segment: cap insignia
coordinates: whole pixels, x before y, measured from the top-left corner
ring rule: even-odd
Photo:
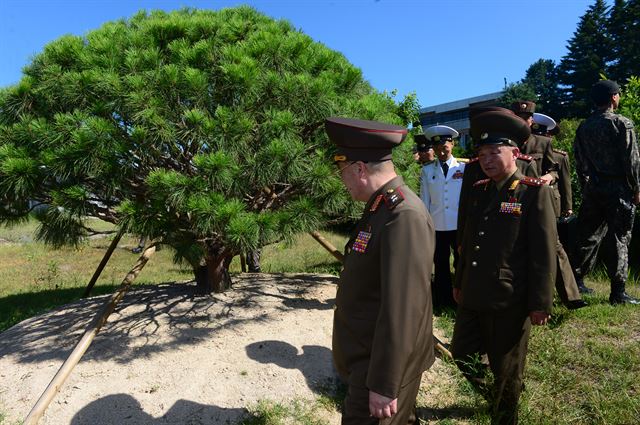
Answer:
[[[432,140],[437,142],[440,141],[441,137],[439,136],[434,136]]]
[[[481,139],[484,140],[488,138],[488,133],[482,133],[481,135]]]
[[[528,106],[524,103],[522,103],[521,106],[522,109],[526,109],[527,107]]]
[[[337,162],[346,161],[347,159],[348,158],[344,155],[335,155],[334,157],[334,161]]]

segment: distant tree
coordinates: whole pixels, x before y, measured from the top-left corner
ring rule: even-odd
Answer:
[[[589,90],[594,83],[599,80],[601,75],[606,74],[609,63],[614,59],[611,40],[608,35],[608,8],[604,0],[596,0],[593,4],[580,19],[577,28],[567,46],[568,52],[562,59],[558,67],[560,83],[563,87],[562,102],[566,109],[568,117],[585,117],[591,112],[591,103],[589,97]]]
[[[510,108],[511,104],[519,100],[528,100],[537,101],[537,96],[534,88],[529,84],[521,81],[516,83],[512,83],[507,86],[502,95],[498,100],[498,105],[506,108]]]
[[[627,79],[633,75],[640,76],[640,0],[616,0],[611,10],[608,25],[608,31],[612,42],[613,60],[608,73],[608,77],[617,81],[622,84],[626,83]]]
[[[275,21],[246,6],[216,11],[140,12],[130,19],[108,23],[84,36],[65,36],[51,43],[26,68],[19,84],[0,90],[0,224],[22,220],[38,205],[43,206],[38,238],[52,245],[76,244],[93,232],[86,217],[98,217],[131,232],[173,247],[176,260],[190,264],[201,288],[206,291],[221,291],[229,287],[228,265],[234,255],[320,226],[340,216],[356,215],[356,208],[346,194],[330,160],[332,148],[323,130],[325,116],[342,115],[405,125],[415,120],[417,106],[414,98],[396,105],[391,95],[376,92],[343,55],[315,42],[285,21]],[[411,164],[410,145],[398,151],[400,167]]]
[[[560,119],[564,117],[564,110],[560,94],[558,88],[559,81],[557,68],[553,60],[543,59],[539,59],[528,68],[521,82],[531,87],[536,94],[537,110],[551,116],[555,119]]]

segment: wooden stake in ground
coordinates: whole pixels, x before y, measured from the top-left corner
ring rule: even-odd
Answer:
[[[151,244],[142,254],[134,266],[125,277],[120,287],[103,306],[99,313],[97,314],[88,326],[82,337],[72,352],[67,358],[27,416],[23,425],[36,425],[44,413],[49,404],[60,389],[71,372],[80,360],[101,328],[106,322],[108,317],[112,313],[142,269],[146,264],[155,251],[155,245]]]
[[[344,259],[344,255],[327,240],[323,237],[322,237],[318,231],[312,231],[314,232],[309,232],[313,238],[321,244],[328,251],[337,259],[342,263]],[[450,360],[453,360],[452,354],[445,346],[443,342],[438,339],[434,334],[433,336],[435,343],[435,348],[441,355]]]
[[[111,243],[94,273],[84,292],[82,296],[84,298],[88,297],[92,289],[100,275],[106,265],[124,233],[124,228],[121,228],[114,238]]]

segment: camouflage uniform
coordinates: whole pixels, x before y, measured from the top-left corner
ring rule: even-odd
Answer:
[[[630,119],[615,113],[611,107],[596,112],[579,126],[574,142],[576,169],[582,189],[582,203],[578,216],[578,237],[572,260],[577,278],[581,279],[592,267],[596,257],[597,250],[608,230],[613,234],[607,240],[612,244],[606,247],[605,264],[611,283],[611,299],[623,295],[628,271],[628,248],[630,243],[634,217],[635,207],[632,201],[634,194],[640,190],[640,158],[633,123]]]

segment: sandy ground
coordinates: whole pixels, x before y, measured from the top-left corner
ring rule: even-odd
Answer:
[[[40,424],[46,425],[187,424],[215,424],[236,423],[246,412],[246,407],[254,405],[260,400],[288,401],[296,398],[311,399],[337,379],[331,360],[331,331],[336,278],[331,276],[294,274],[282,275],[244,274],[234,278],[234,290],[211,297],[193,296],[193,284],[172,284],[137,289],[127,294],[119,308],[112,315],[50,406]],[[103,296],[80,301],[20,323],[0,335],[0,408],[7,416],[4,423],[11,424],[24,419],[83,333],[89,321],[108,297]],[[432,383],[447,380],[445,367],[439,361],[423,379],[423,387],[433,388]],[[328,413],[327,422],[339,424],[339,413]]]

